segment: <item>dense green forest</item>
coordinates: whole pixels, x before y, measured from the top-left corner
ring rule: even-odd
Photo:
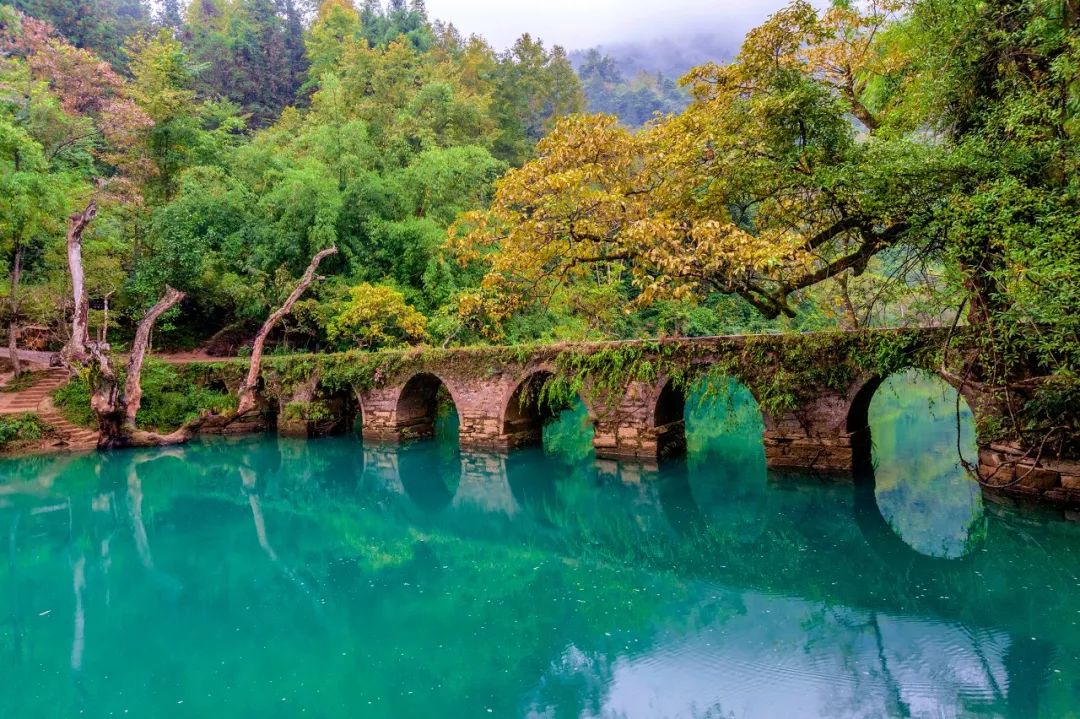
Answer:
[[[156,19],[137,3],[27,3],[20,8],[50,20],[50,25],[3,7],[2,128],[5,169],[4,250],[9,271],[19,264],[18,321],[53,326],[62,334],[67,277],[61,252],[66,216],[98,193],[102,213],[87,231],[85,250],[91,297],[110,297],[115,321],[140,315],[168,283],[190,293],[190,300],[159,333],[159,342],[194,343],[227,326],[261,321],[318,248],[335,243],[342,253],[323,269],[334,278],[296,313],[290,342],[374,346],[406,340],[442,340],[456,330],[456,294],[478,277],[443,257],[446,229],[459,212],[485,206],[494,181],[510,166],[523,163],[555,117],[583,109],[582,90],[562,50],[524,36],[505,54],[426,19],[422,5],[326,2],[313,15],[265,0],[200,0],[181,10],[172,4]],[[383,322],[356,324],[366,310]]]
[[[157,347],[240,347],[292,287],[316,250],[333,245],[341,250],[319,268],[327,276],[296,307],[274,340],[282,348],[325,349],[921,324],[984,323],[1000,365],[1074,384],[1080,353],[1080,190],[1077,183],[1080,44],[1075,0],[911,0],[837,1],[823,10],[797,0],[752,31],[734,58],[697,67],[679,82],[658,75],[627,76],[619,62],[597,51],[578,56],[576,73],[567,52],[526,35],[504,52],[428,17],[422,0],[327,0],[315,8],[303,0],[167,0],[155,11],[138,0],[7,0],[0,8],[0,250],[10,282],[3,288],[5,326],[46,329],[54,346],[64,343],[73,302],[63,247],[70,216],[94,197],[101,211],[85,232],[87,294],[109,303],[113,343],[129,337],[135,320],[171,285],[188,295],[154,330]],[[106,314],[95,308],[90,325],[99,329]]]

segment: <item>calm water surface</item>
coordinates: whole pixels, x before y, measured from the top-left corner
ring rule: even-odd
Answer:
[[[545,430],[545,446],[505,456],[458,453],[452,414],[441,423],[441,439],[400,449],[361,445],[356,439],[207,441],[178,449],[0,462],[0,717],[136,716],[191,717],[1080,717],[1080,527],[1057,514],[1008,509],[986,502],[958,468],[955,395],[913,374],[887,381],[871,405],[876,471],[855,485],[766,472],[757,410],[745,389],[721,382],[696,390],[687,406],[689,457],[652,467],[595,461],[584,411],[570,409]],[[959,446],[974,455],[969,413],[961,407]]]

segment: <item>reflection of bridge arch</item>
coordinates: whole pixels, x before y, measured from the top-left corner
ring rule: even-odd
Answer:
[[[706,532],[710,523],[696,501],[690,485],[688,472],[680,472],[671,476],[662,478],[658,483],[657,492],[661,510],[668,523],[678,535],[693,538]]]
[[[556,483],[562,479],[554,473],[548,463],[537,461],[542,450],[536,447],[509,454],[505,460],[505,476],[512,496],[518,507],[529,513],[544,526],[554,526],[553,515],[562,508]]]
[[[889,523],[880,509],[875,491],[876,483],[872,466],[860,471],[856,478],[854,489],[853,516],[862,536],[875,555],[898,573],[914,571],[937,578],[943,578],[950,573],[965,569],[974,553],[968,553],[956,558],[937,557],[921,553],[906,542]]]
[[[853,397],[848,418],[848,428],[851,433],[855,484],[855,519],[868,542],[879,556],[899,559],[903,564],[936,567],[952,566],[970,554],[973,532],[984,526],[985,517],[972,514],[964,523],[963,543],[960,556],[941,556],[938,551],[948,554],[947,541],[955,535],[931,531],[934,545],[919,541],[919,535],[907,536],[903,526],[895,526],[898,516],[889,517],[890,499],[901,500],[901,506],[924,510],[917,526],[927,524],[934,530],[933,520],[950,519],[951,512],[981,511],[980,495],[972,481],[956,461],[955,455],[963,437],[960,417],[935,419],[936,413],[917,408],[923,398],[933,407],[934,398],[924,392],[941,388],[943,400],[952,384],[934,373],[922,373],[929,383],[921,386],[910,377],[904,379],[905,392],[888,425],[892,431],[878,439],[884,440],[884,465],[875,466],[882,456],[875,457],[876,446],[871,428],[871,405],[882,386],[893,377],[901,377],[917,370],[904,370],[885,377],[873,376],[865,379]],[[934,503],[928,510],[920,497],[930,489]],[[946,416],[956,412],[951,401],[943,404]],[[905,434],[918,426],[917,442]],[[971,410],[961,392],[956,399]],[[886,490],[881,490],[878,481],[885,477]],[[911,444],[917,444],[917,451],[908,451]],[[949,428],[942,434],[942,423]]]
[[[458,492],[462,479],[460,451],[456,448],[432,443],[418,443],[399,448],[396,466],[399,481],[405,493],[418,508],[429,513],[439,512],[452,504]]]

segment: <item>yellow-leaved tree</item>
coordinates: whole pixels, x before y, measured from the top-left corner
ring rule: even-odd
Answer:
[[[624,282],[637,303],[718,293],[738,295],[767,317],[794,316],[791,294],[846,272],[861,273],[874,255],[909,238],[911,228],[925,219],[950,172],[932,137],[889,131],[888,113],[873,102],[875,84],[904,72],[905,56],[876,40],[900,3],[883,1],[862,7],[839,5],[821,13],[798,0],[751,32],[732,64],[697,67],[684,80],[694,100],[682,114],[662,118],[635,134],[606,115],[566,117],[538,146],[535,159],[501,179],[489,210],[464,216],[451,231],[450,245],[462,261],[487,263],[482,289],[463,298],[461,312],[495,324],[527,303],[547,300],[565,288],[581,282]]]
[[[426,317],[407,302],[403,293],[389,286],[364,283],[349,289],[349,299],[339,307],[337,313],[327,322],[327,333],[330,339],[355,348],[366,349],[377,349],[422,341],[426,336]]]

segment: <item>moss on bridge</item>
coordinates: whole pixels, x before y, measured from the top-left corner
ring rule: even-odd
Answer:
[[[317,374],[320,393],[353,392],[401,383],[420,371],[480,379],[541,364],[552,372],[542,391],[544,400],[560,405],[575,396],[620,390],[631,381],[653,382],[665,377],[684,389],[703,375],[731,376],[748,386],[764,411],[777,415],[793,410],[824,391],[841,392],[863,377],[882,377],[910,368],[943,373],[988,392],[963,370],[967,349],[977,346],[965,329],[917,328],[907,329],[666,339],[658,340],[440,348],[271,356],[263,362],[264,398],[284,406],[299,388]],[[1010,412],[977,412],[980,443],[1012,441],[1022,445],[1036,443],[1049,422],[1061,423],[1060,404],[1069,405],[1069,392],[1063,398],[1046,388],[1012,396]],[[235,391],[248,364],[244,358],[195,363],[176,366],[180,377],[195,386],[224,385]],[[996,400],[1007,400],[1002,391]]]

